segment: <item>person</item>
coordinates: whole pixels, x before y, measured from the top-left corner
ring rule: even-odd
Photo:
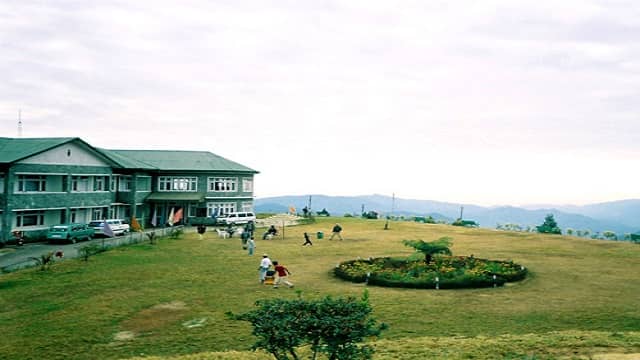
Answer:
[[[197,233],[199,234],[199,238],[202,240],[203,239],[203,235],[206,231],[206,226],[203,224],[201,224],[197,226]]]
[[[288,281],[288,275],[291,275],[291,272],[283,265],[279,265],[278,261],[274,261],[273,263],[277,276],[276,280],[274,284],[274,288],[278,288],[278,287],[280,283],[284,283],[286,285],[290,288],[291,288],[295,285]]]
[[[240,236],[241,238],[242,243],[242,247],[243,249],[247,249],[248,245],[248,242],[251,237],[250,232],[246,231],[243,231]]]
[[[251,237],[247,242],[248,255],[252,256],[254,253],[255,246],[255,242],[253,237]]]
[[[253,237],[255,229],[255,224],[253,221],[249,221],[245,226],[244,231],[249,233],[250,237]]]
[[[264,234],[262,239],[265,240],[271,235],[272,237],[277,235],[277,230],[275,227],[275,225],[271,225],[267,231]]]
[[[263,254],[263,258],[261,260],[259,268],[259,275],[260,283],[263,284],[265,280],[266,275],[269,268],[273,265],[267,254],[265,254],[267,253]]]
[[[310,240],[310,238],[307,232],[304,232],[304,235],[305,241],[302,245],[302,246],[309,245],[313,245],[313,244]]]
[[[336,235],[342,241],[343,239],[341,235],[342,227],[337,223],[336,223],[333,228],[332,231],[332,235],[329,240],[333,240],[333,239]]]
[[[230,238],[232,238],[234,233],[236,232],[236,230],[231,224],[227,224],[229,225],[225,228],[225,230],[229,235]]]

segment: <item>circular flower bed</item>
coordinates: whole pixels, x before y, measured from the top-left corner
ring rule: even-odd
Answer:
[[[337,277],[354,282],[367,282],[367,284],[392,287],[453,289],[458,288],[472,288],[501,286],[508,282],[519,281],[526,277],[527,271],[525,267],[509,261],[500,261],[461,256],[439,256],[434,258],[430,264],[426,264],[424,260],[412,260],[405,258],[389,258],[391,257],[352,260],[341,263],[335,268],[334,273]]]

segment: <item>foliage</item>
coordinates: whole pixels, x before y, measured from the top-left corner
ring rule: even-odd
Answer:
[[[48,252],[48,253],[40,255],[39,257],[30,257],[30,259],[35,261],[37,266],[40,266],[40,270],[43,271],[47,269],[51,264],[53,262],[54,256],[54,252]]]
[[[99,253],[107,250],[103,247],[95,243],[93,243],[84,246],[78,249],[79,257],[85,261],[88,261],[89,257]]]
[[[416,222],[431,224],[435,224],[436,223],[435,219],[431,216],[426,217],[422,216],[416,216],[412,219]]]
[[[320,300],[303,300],[300,296],[294,300],[280,299],[263,300],[256,302],[257,309],[238,315],[227,313],[233,319],[247,321],[253,325],[253,333],[258,339],[252,348],[257,349],[263,349],[270,353],[277,359],[289,359],[289,355],[294,359],[299,359],[298,348],[304,345],[309,345],[312,350],[312,359],[316,359],[318,353],[325,353],[329,359],[370,359],[374,349],[366,345],[360,346],[356,344],[371,336],[377,336],[386,328],[385,324],[376,324],[375,320],[369,317],[372,309],[368,301],[368,294],[366,290],[360,301],[352,297],[342,298],[333,298],[328,296]]]
[[[555,220],[553,214],[547,214],[544,221],[542,225],[536,227],[538,232],[540,233],[557,234],[561,234],[561,230]]]
[[[369,212],[364,212],[362,215],[363,218],[368,219],[377,219],[379,218],[379,214],[375,211],[367,211]]]
[[[454,226],[473,227],[478,227],[479,225],[478,223],[472,220],[464,220],[460,218],[459,218],[450,224]]]
[[[336,276],[352,282],[366,282],[372,285],[392,287],[425,288],[434,288],[438,277],[439,288],[468,288],[489,287],[495,285],[500,286],[507,282],[519,281],[526,277],[527,269],[522,266],[511,261],[499,261],[460,256],[440,256],[431,264],[426,264],[422,261],[417,261],[404,258],[383,258],[352,260],[341,263],[333,270]]]
[[[172,239],[177,239],[181,238],[184,233],[184,228],[181,226],[177,226],[179,227],[172,228],[169,234],[169,237]]]
[[[327,208],[323,208],[323,209],[315,214],[318,216],[328,216],[326,217],[330,216],[330,213],[325,209]]]
[[[426,242],[422,240],[404,240],[403,243],[404,245],[412,247],[425,255],[425,261],[428,265],[431,262],[433,255],[442,254],[451,255],[451,249],[450,251],[451,241],[451,237],[442,237],[437,240],[430,242]]]

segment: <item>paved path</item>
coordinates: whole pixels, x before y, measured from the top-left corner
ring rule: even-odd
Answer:
[[[61,250],[65,256],[61,259],[68,258],[78,257],[78,248],[86,245],[91,242],[101,241],[99,239],[95,239],[88,242],[82,242],[74,244],[66,244],[56,245],[44,243],[39,243],[27,244],[23,246],[8,246],[0,250],[0,269],[8,271],[16,270],[25,267],[33,266],[36,262],[29,258],[38,257],[49,252]]]
[[[54,258],[54,261],[60,261],[66,259],[79,257],[78,249],[93,243],[110,247],[134,243],[139,243],[148,239],[144,233],[131,233],[127,235],[110,238],[99,237],[89,241],[85,241],[74,244],[29,243],[22,246],[10,246],[0,249],[0,275],[6,271],[13,271],[22,268],[36,265],[36,261],[30,258],[35,257],[39,257],[50,252],[62,251],[64,255],[62,258]],[[167,234],[172,228],[151,229],[146,232],[155,231],[158,237],[167,236]],[[185,232],[191,232],[195,230],[191,227],[184,227]]]

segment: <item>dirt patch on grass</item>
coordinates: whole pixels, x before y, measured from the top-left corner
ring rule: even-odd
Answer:
[[[592,359],[597,360],[633,360],[640,359],[640,353],[634,353],[632,354],[595,354]]]
[[[129,319],[125,320],[122,324],[123,328],[135,333],[152,331],[152,330],[161,328],[173,323],[177,322],[183,318],[188,309],[185,303],[180,301],[172,301],[174,302],[158,304],[150,308],[142,310]]]
[[[131,331],[122,331],[115,334],[114,335],[114,340],[117,341],[127,341],[132,340],[134,339],[136,335]]]

